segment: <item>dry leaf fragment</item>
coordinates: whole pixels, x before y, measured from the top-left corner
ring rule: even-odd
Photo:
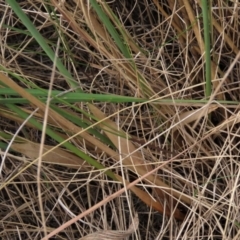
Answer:
[[[110,240],[108,239],[115,240],[123,240],[128,237],[137,230],[139,224],[139,220],[137,214],[134,218],[132,223],[126,231],[114,230],[101,230],[94,233],[88,235],[84,237],[79,239],[80,240]]]
[[[47,163],[63,165],[74,168],[84,167],[84,169],[86,169],[88,165],[84,160],[70,153],[63,149],[58,148],[53,150],[50,149],[54,148],[52,146],[44,145],[44,153],[49,152],[45,155],[43,155],[42,160]],[[40,144],[32,142],[28,141],[30,142],[22,143],[13,143],[11,147],[14,150],[18,152],[23,154],[29,158],[34,159],[38,158],[39,154]]]

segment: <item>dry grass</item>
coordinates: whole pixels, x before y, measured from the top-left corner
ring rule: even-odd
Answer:
[[[139,181],[136,186],[164,206],[163,214],[147,206],[132,192],[127,190],[110,201],[108,197],[120,190],[124,186],[86,165],[80,167],[79,158],[62,149],[50,150],[57,143],[47,136],[44,143],[50,152],[48,157],[42,158],[41,167],[31,163],[38,157],[42,132],[38,131],[29,123],[25,124],[5,106],[0,104],[0,141],[9,143],[11,139],[4,139],[3,132],[11,134],[19,141],[13,143],[13,151],[1,149],[2,161],[0,167],[1,186],[0,197],[0,239],[42,239],[47,234],[83,212],[83,217],[64,229],[51,239],[191,239],[240,239],[239,188],[240,169],[239,160],[239,105],[219,103],[220,100],[240,101],[239,93],[240,87],[239,77],[240,73],[239,52],[240,7],[237,1],[218,1],[212,0],[211,66],[213,91],[210,103],[196,105],[186,102],[135,104],[94,103],[95,107],[107,116],[112,115],[110,124],[114,124],[132,137],[129,149],[136,149],[135,158],[141,157],[151,170],[158,169],[150,176],[156,176],[171,187],[170,191],[158,185],[159,191],[146,181]],[[111,93],[120,95],[163,99],[200,100],[205,98],[204,91],[205,86],[203,28],[201,17],[197,18],[202,11],[197,1],[157,1],[153,0],[133,1],[110,1],[108,5],[116,15],[128,34],[126,38],[135,66],[134,70],[130,67],[129,60],[125,59],[92,8],[89,12],[87,1],[66,1],[57,6],[57,1],[49,1],[56,9],[59,22],[51,20],[42,1],[32,1],[19,1],[23,10],[31,19],[40,32],[58,53],[64,64],[72,74],[82,90],[87,93]],[[26,30],[6,2],[0,0],[0,12],[1,66],[25,79],[25,83],[15,80],[21,87],[29,87],[31,83],[48,90],[53,79],[53,89],[66,91],[71,88],[64,79],[56,70],[52,79],[53,65],[32,37],[16,29]],[[117,155],[115,159],[110,152],[114,150],[106,145],[106,152],[83,138],[73,138],[72,143],[80,149],[131,182],[136,180],[136,175],[123,164],[125,157],[118,153],[121,149],[112,153]],[[77,106],[100,117],[87,103],[76,103]],[[185,216],[183,221],[174,218],[174,207]],[[73,116],[84,118],[63,104],[62,108],[72,112]],[[56,123],[56,119],[50,119],[49,124],[55,129],[60,128]],[[76,132],[62,132],[62,136],[66,139]],[[24,104],[23,109],[33,112],[33,107]],[[71,159],[72,167],[65,167],[66,159]],[[95,206],[98,208],[91,212],[85,212]],[[43,115],[39,114],[37,118],[43,122]],[[104,134],[114,142],[110,133]],[[121,147],[121,140],[114,138]],[[22,140],[26,145],[18,145]],[[105,199],[104,204],[96,205]],[[163,191],[165,196],[160,198]]]

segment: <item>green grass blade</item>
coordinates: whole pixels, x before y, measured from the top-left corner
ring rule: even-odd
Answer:
[[[132,97],[122,96],[111,94],[96,94],[80,93],[70,92],[66,93],[56,90],[51,91],[53,98],[50,103],[66,103],[87,102],[95,101],[102,102],[120,103],[133,102],[142,102],[146,101],[146,100],[139,98]],[[7,96],[8,94],[9,98],[0,97],[1,103],[7,103],[8,101],[12,103],[18,103],[17,101],[21,101],[19,103],[28,103],[28,100],[21,98],[10,98],[14,96],[20,96],[16,92],[9,88],[0,88],[0,96],[3,95]],[[39,98],[43,101],[47,101],[47,90],[39,89],[24,89],[24,90],[33,95]]]
[[[103,23],[106,28],[113,38],[117,45],[120,50],[124,56],[125,57],[130,59],[131,57],[131,55],[128,49],[128,48],[124,42],[124,40],[118,33],[108,17],[107,17],[105,13],[97,2],[96,0],[90,0],[90,2],[94,10],[97,12],[98,16]],[[106,4],[105,2],[102,4]]]
[[[204,33],[205,51],[205,76],[206,86],[205,95],[207,100],[211,95],[212,90],[211,87],[211,61],[210,36],[211,36],[210,29],[210,24],[209,11],[208,0],[202,0],[203,21],[204,27]]]
[[[7,3],[11,6],[13,10],[25,26],[38,43],[42,48],[48,56],[52,61],[53,63],[55,60],[55,54],[46,42],[42,35],[39,32],[35,27],[28,17],[22,10],[19,5],[15,0],[6,0]],[[58,57],[56,61],[56,66],[62,75],[64,76],[71,87],[75,87],[78,85],[77,84],[74,80],[69,72],[66,68],[62,63]],[[79,92],[83,92],[79,89],[78,90]]]
[[[54,96],[50,103],[62,103],[67,104],[79,102],[88,102],[95,101],[100,102],[123,103],[131,102],[140,103],[147,103],[149,100],[141,98],[128,97],[110,94],[98,94],[76,93],[68,92],[61,95],[61,91],[53,90],[52,92]],[[28,100],[23,98],[16,97],[19,96],[16,92],[11,89],[7,88],[0,88],[0,104],[14,104],[12,103],[19,104],[24,104],[28,103]],[[155,104],[170,104],[174,105],[174,103],[181,104],[204,104],[208,103],[208,100],[180,99],[171,99],[164,98],[166,99],[158,99],[150,101]],[[42,91],[39,89],[25,89],[25,90],[41,100],[45,102],[47,99],[47,92]],[[219,100],[215,103],[233,105],[237,105],[240,103],[237,101],[231,101],[223,100],[219,101]],[[81,110],[80,110],[83,114],[91,118],[94,117],[90,115]],[[72,105],[68,105],[77,111],[80,111]],[[5,96],[9,95],[8,98]]]
[[[75,124],[76,125],[82,128],[86,129],[88,128],[90,123],[89,124],[85,122],[82,119],[71,114],[70,114],[62,109],[55,106],[52,106],[52,109],[59,113],[59,114]],[[116,148],[112,142],[104,135],[99,131],[98,131],[94,128],[89,128],[87,131],[91,134],[95,136],[99,139],[104,143],[107,145],[110,145],[113,149],[117,149]]]
[[[48,127],[46,129],[46,134],[50,137],[55,140],[59,143],[63,143],[62,145],[75,154],[79,157],[83,159],[91,165],[97,169],[102,170],[106,168],[100,163],[83,152],[81,151],[70,143],[68,142],[64,142],[65,140],[53,131]],[[16,106],[15,105],[7,104],[7,107],[11,110],[19,115],[19,117],[23,118],[24,119],[28,118],[28,114],[27,114],[22,110]],[[33,118],[32,118],[28,121],[32,124],[38,129],[41,131],[42,131],[42,124],[41,124],[36,120]],[[112,171],[108,170],[104,173],[108,176],[113,179],[115,179],[114,173]]]

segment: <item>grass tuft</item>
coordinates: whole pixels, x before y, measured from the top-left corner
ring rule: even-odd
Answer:
[[[1,153],[0,172],[1,181],[0,188],[1,205],[0,222],[0,239],[7,239],[126,239],[239,239],[238,189],[240,173],[239,164],[239,56],[239,5],[233,1],[190,1],[186,0],[172,1],[95,1],[35,1],[0,0],[0,36],[1,42],[0,75],[0,149]]]

